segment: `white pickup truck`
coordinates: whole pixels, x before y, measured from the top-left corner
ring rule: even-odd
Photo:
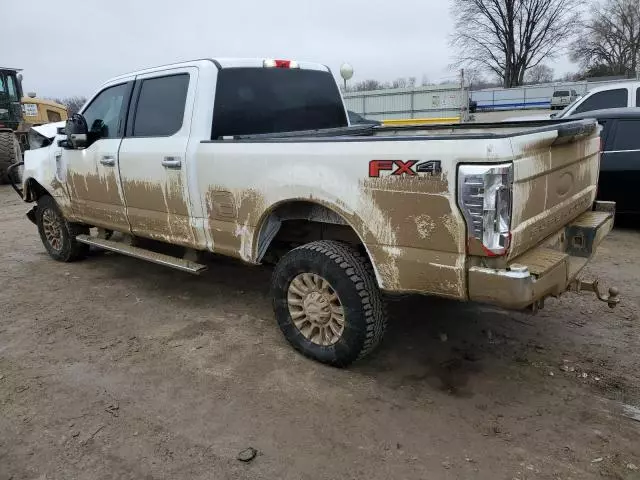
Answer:
[[[387,322],[382,294],[417,293],[488,303],[512,309],[541,308],[545,298],[571,290],[592,290],[612,307],[619,301],[617,291],[601,294],[596,283],[582,282],[577,276],[613,224],[613,204],[595,201],[599,167],[599,127],[594,120],[543,122],[536,127],[492,124],[403,127],[350,126],[337,84],[328,68],[320,64],[268,59],[222,59],[194,61],[153,68],[117,77],[104,84],[47,147],[26,152],[21,186],[15,186],[25,201],[38,203],[27,215],[36,224],[47,252],[59,262],[83,258],[91,245],[196,273],[205,269],[203,251],[235,257],[248,264],[275,263],[271,286],[275,316],[287,340],[305,355],[334,366],[345,366],[371,352],[381,339]]]

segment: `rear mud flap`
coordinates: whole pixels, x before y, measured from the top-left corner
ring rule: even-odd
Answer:
[[[29,220],[35,225],[37,224],[36,219],[36,212],[37,206],[33,206],[31,210],[28,211],[26,215]]]

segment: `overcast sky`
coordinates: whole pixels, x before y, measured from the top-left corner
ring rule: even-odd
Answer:
[[[355,69],[354,81],[372,78],[384,81],[399,77],[415,76],[420,81],[424,75],[435,82],[456,76],[448,67],[454,53],[447,44],[452,28],[448,0],[217,0],[57,0],[53,2],[42,0],[26,2],[3,0],[3,18],[17,21],[3,22],[2,38],[15,39],[0,49],[0,65],[23,68],[25,93],[33,90],[41,97],[88,96],[104,81],[113,76],[146,67],[196,58],[234,56],[285,58],[315,61],[329,65],[337,76],[341,62],[349,61]],[[551,63],[558,76],[574,68],[565,57]]]

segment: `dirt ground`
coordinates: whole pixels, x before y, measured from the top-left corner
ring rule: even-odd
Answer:
[[[587,294],[553,300],[536,316],[426,298],[408,298],[390,301],[390,329],[379,352],[347,370],[332,369],[303,358],[286,344],[274,321],[268,296],[269,270],[218,259],[213,261],[202,278],[114,254],[97,253],[80,263],[60,264],[46,256],[34,226],[23,216],[28,209],[7,186],[0,191],[0,479],[419,479],[640,479],[640,421],[624,416],[624,405],[640,406],[640,329],[638,322],[640,291],[640,230],[617,230],[607,239],[589,270],[607,283],[620,286],[624,303],[613,312]],[[248,464],[237,460],[237,454],[250,446],[259,452]]]

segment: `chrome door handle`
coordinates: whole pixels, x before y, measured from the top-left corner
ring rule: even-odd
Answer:
[[[100,159],[100,163],[105,166],[115,166],[115,157],[106,155],[108,156],[104,156]]]
[[[168,168],[179,169],[181,168],[181,159],[178,157],[172,157],[168,156],[163,159],[161,163],[164,167]]]

